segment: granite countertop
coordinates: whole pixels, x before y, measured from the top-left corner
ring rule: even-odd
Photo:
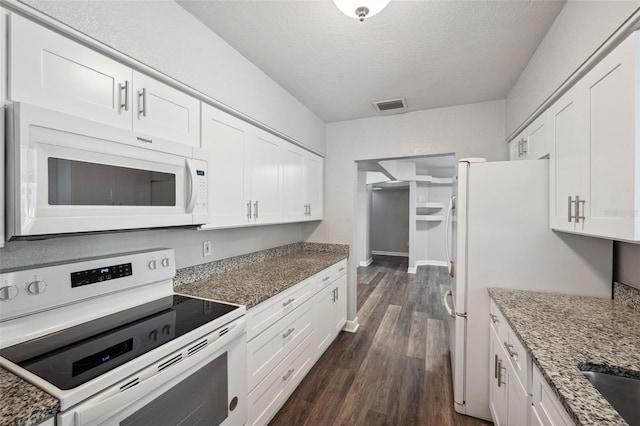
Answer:
[[[235,270],[226,272],[196,281],[192,283],[175,287],[175,292],[200,297],[244,305],[248,309],[288,288],[347,257],[347,253],[339,252],[325,252],[301,250],[272,258]]]
[[[59,410],[59,401],[43,391],[8,371],[0,367],[0,426],[13,426],[32,425],[37,424],[54,416]]]
[[[627,425],[625,421],[578,370],[578,363],[589,363],[594,371],[621,370],[632,376],[640,377],[640,314],[624,303],[616,300],[504,289],[491,288],[489,293],[547,381],[577,425]]]

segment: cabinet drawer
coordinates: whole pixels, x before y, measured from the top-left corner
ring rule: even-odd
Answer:
[[[532,407],[532,415],[531,417],[533,422],[547,426],[568,425],[575,425],[558,399],[555,395],[537,367],[533,367]]]
[[[307,372],[311,366],[311,357],[312,351],[311,338],[312,334],[308,334],[301,343],[248,394],[248,425],[266,425],[283,404]]]
[[[294,286],[248,310],[247,315],[247,339],[250,341],[286,315],[293,311],[311,297],[313,293],[315,280],[312,277],[299,283]]]
[[[290,350],[298,345],[312,330],[312,302],[309,300],[248,343],[248,389],[252,390],[286,355]]]
[[[490,315],[491,326],[495,331],[498,337],[502,342],[507,341],[507,334],[506,330],[508,326],[506,320],[502,314],[493,300],[491,300],[490,305]]]
[[[526,370],[533,364],[529,361],[530,357],[524,347],[511,328],[507,328],[507,339],[503,343],[508,354],[513,370],[516,374],[524,390],[528,388],[527,378],[531,376],[530,372]]]
[[[335,264],[316,274],[317,280],[317,287],[316,291],[319,291],[329,285],[339,277],[346,274],[347,263],[346,259]]]

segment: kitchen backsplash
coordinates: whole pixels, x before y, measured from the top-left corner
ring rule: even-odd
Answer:
[[[189,283],[215,275],[245,267],[254,263],[261,262],[276,257],[283,256],[290,253],[298,251],[333,252],[343,253],[348,255],[349,246],[341,244],[331,244],[298,242],[242,255],[223,259],[177,270],[174,280],[174,286],[178,286]]]
[[[615,261],[614,268],[614,281],[632,286],[640,290],[640,244],[635,244],[623,242],[614,242],[614,257]]]

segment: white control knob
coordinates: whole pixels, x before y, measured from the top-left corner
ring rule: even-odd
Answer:
[[[46,289],[47,285],[45,281],[41,280],[34,280],[27,285],[27,292],[31,295],[37,295],[43,293]]]
[[[149,269],[154,270],[157,268],[157,264],[156,260],[152,260],[148,262],[148,265]]]
[[[16,297],[19,291],[19,289],[15,286],[10,285],[6,285],[2,287],[0,287],[0,301],[9,301]]]
[[[169,267],[170,263],[170,262],[169,258],[163,258],[161,262],[162,266],[165,267]]]

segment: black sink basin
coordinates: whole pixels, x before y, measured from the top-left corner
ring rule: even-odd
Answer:
[[[617,374],[600,371],[584,371],[587,370],[599,370],[592,365],[578,365],[582,373],[602,395],[618,412],[629,425],[640,425],[640,378],[636,376],[635,372],[628,372],[620,368],[608,369]]]

